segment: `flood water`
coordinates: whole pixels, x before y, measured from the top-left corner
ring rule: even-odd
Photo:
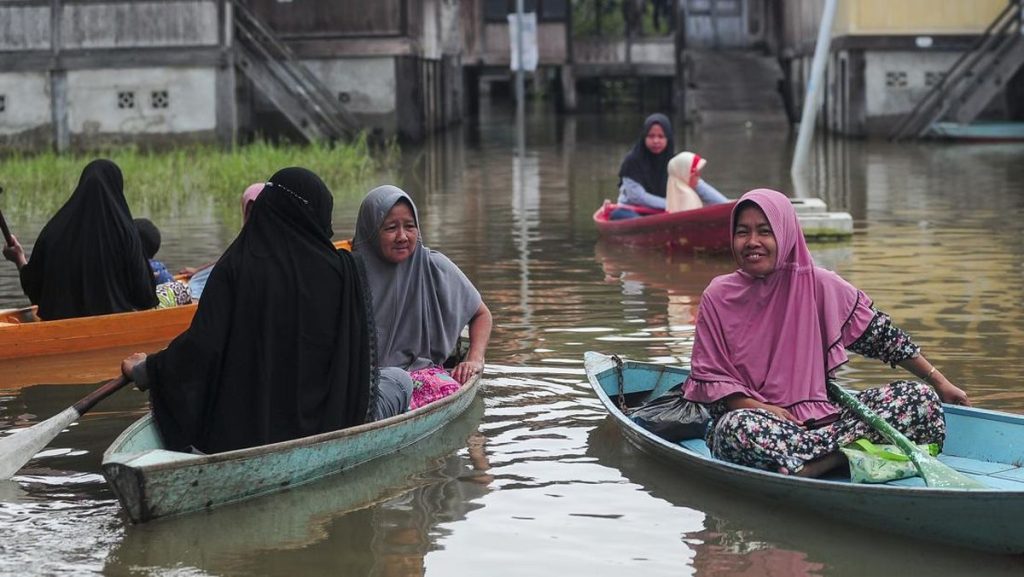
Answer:
[[[599,241],[590,217],[604,198],[614,198],[617,168],[642,119],[640,114],[564,117],[534,110],[527,121],[526,157],[517,160],[513,119],[504,110],[486,110],[480,122],[406,151],[401,172],[380,178],[402,183],[419,205],[425,242],[456,260],[481,291],[495,318],[485,381],[473,409],[434,438],[355,472],[239,505],[139,526],[128,525],[100,473],[101,454],[116,435],[147,410],[145,395],[128,389],[105,401],[61,435],[10,482],[0,482],[0,574],[212,575],[610,575],[617,574],[725,576],[756,575],[1023,575],[1024,558],[989,555],[873,532],[797,513],[690,479],[626,444],[585,381],[582,354],[591,349],[644,361],[675,363],[689,358],[696,302],[710,278],[734,269],[728,258],[690,257],[623,248]],[[982,407],[1024,414],[1024,321],[1022,263],[1024,145],[912,144],[818,139],[812,193],[855,217],[856,233],[851,241],[811,247],[816,260],[861,287],[922,346],[929,358]],[[762,186],[793,192],[788,172],[791,137],[785,128],[754,124],[703,128],[677,133],[677,149],[697,150],[710,161],[703,175],[729,196]],[[148,214],[164,231],[161,257],[170,269],[209,261],[230,241],[238,222],[220,223],[200,206],[193,211]],[[32,424],[66,408],[96,386],[97,377],[78,385],[5,386],[0,374],[0,433]],[[855,357],[841,375],[853,387],[871,386],[905,376],[877,362]],[[362,192],[345,183],[327,183],[336,191],[335,237],[350,237]],[[13,266],[0,262],[0,307],[24,305]],[[34,236],[47,217],[8,215],[25,241]]]

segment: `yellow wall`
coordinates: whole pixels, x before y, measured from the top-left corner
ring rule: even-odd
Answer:
[[[892,35],[915,34],[980,34],[1007,5],[1007,0],[840,0],[836,15],[834,33],[840,35]]]

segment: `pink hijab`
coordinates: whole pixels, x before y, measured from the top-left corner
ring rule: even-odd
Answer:
[[[692,357],[692,372],[685,385],[685,398],[700,402],[712,402],[737,393],[762,402],[785,408],[801,421],[819,420],[837,413],[839,409],[828,401],[825,387],[828,374],[848,360],[845,349],[863,334],[874,316],[870,299],[862,292],[831,271],[816,267],[806,244],[795,210],[787,197],[773,190],[757,189],[744,194],[733,210],[731,222],[733,229],[740,209],[748,200],[762,209],[771,225],[777,244],[776,269],[762,278],[755,278],[741,270],[714,278],[701,298]]]
[[[241,198],[241,203],[243,218],[243,222],[246,217],[250,205],[254,202],[262,191],[266,183],[253,183],[244,192]]]

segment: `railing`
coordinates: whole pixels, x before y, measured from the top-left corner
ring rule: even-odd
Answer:
[[[309,140],[325,139],[332,140],[352,137],[359,129],[355,119],[334,97],[323,83],[304,65],[296,59],[293,52],[277,38],[270,28],[248,8],[243,0],[232,0],[234,21],[240,65],[253,82]]]
[[[889,134],[890,140],[895,141],[924,136],[934,122],[938,121],[954,107],[967,101],[980,84],[974,80],[984,77],[1018,42],[1024,42],[1021,29],[1024,16],[1019,0],[1010,0],[1007,5],[969,49],[960,56],[941,79],[897,124]]]

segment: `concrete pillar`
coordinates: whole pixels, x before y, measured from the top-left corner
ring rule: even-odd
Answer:
[[[238,126],[237,82],[233,44],[233,24],[234,16],[229,0],[221,0],[217,5],[218,28],[218,42],[221,56],[216,73],[216,129],[218,140],[224,148],[233,148],[237,142]]]
[[[572,64],[564,64],[561,68],[560,75],[562,98],[562,103],[563,111],[570,113],[577,111],[577,97],[575,87],[575,78]]]
[[[51,0],[51,62],[49,70],[51,105],[51,120],[53,128],[53,141],[55,150],[60,153],[66,152],[70,147],[70,135],[67,110],[67,74],[61,62],[61,51],[62,41],[61,26],[63,7],[63,0]]]

